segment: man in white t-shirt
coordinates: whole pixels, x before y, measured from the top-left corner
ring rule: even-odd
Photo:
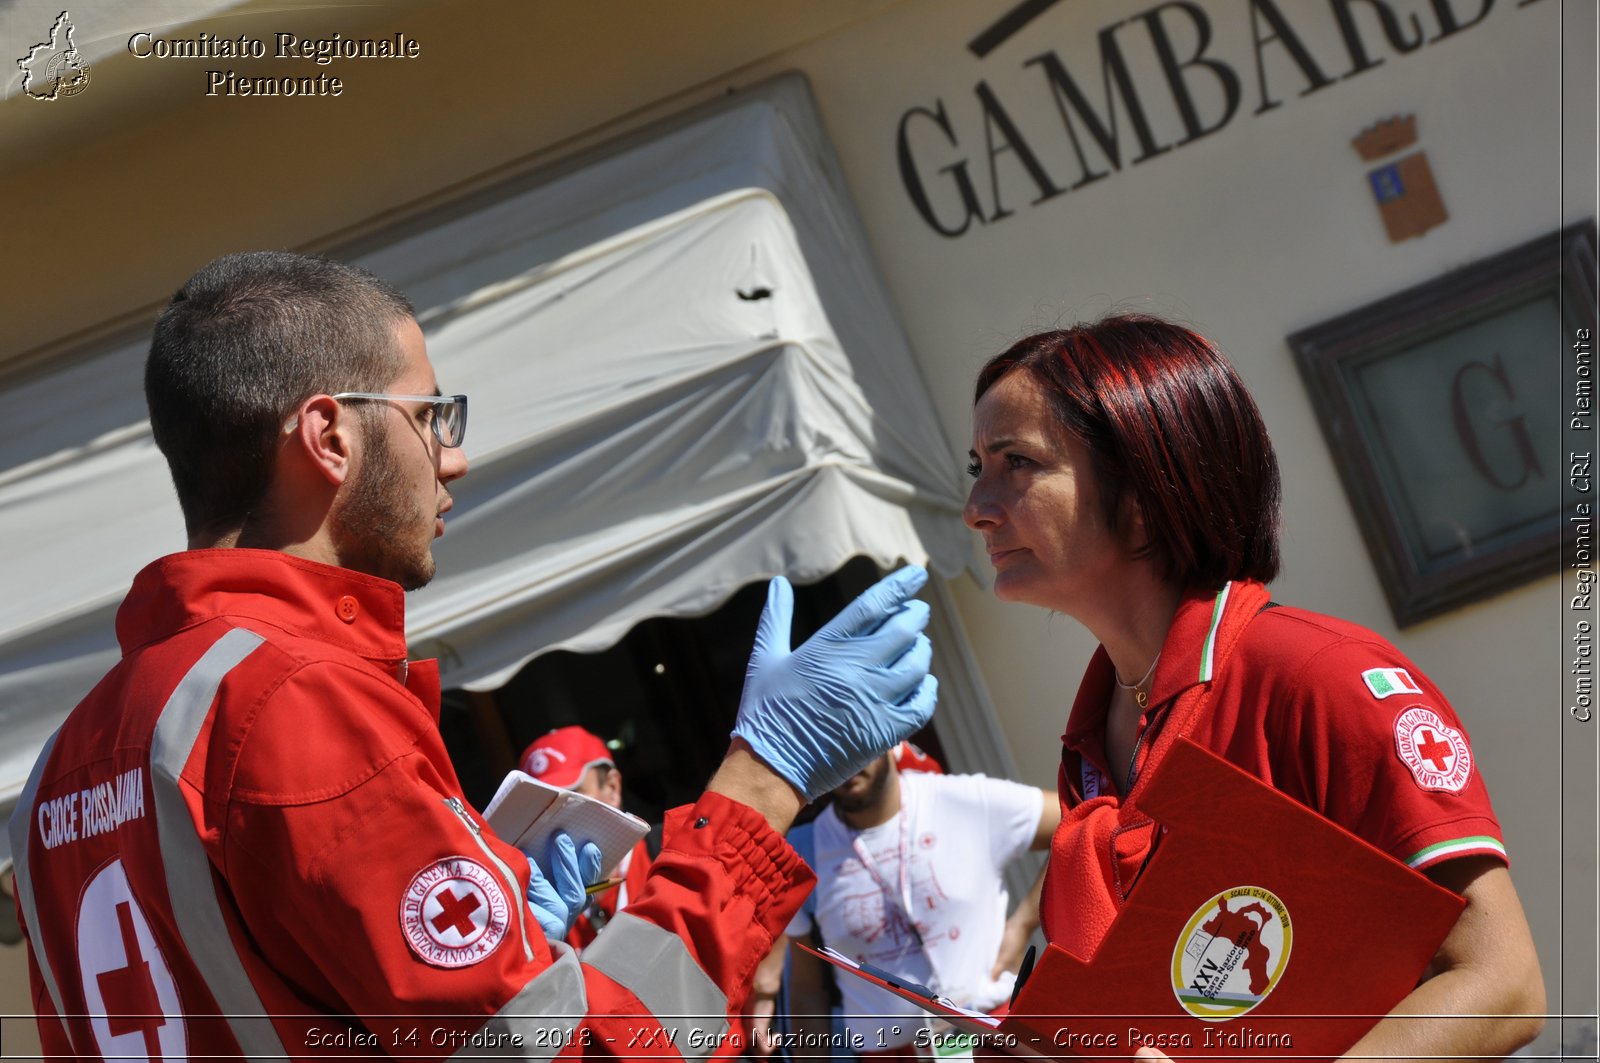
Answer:
[[[1003,868],[1028,849],[1047,849],[1061,814],[1057,795],[1018,783],[976,775],[943,775],[897,770],[892,753],[884,755],[832,792],[833,802],[812,824],[809,837],[790,838],[819,875],[816,889],[786,931],[790,937],[808,938],[816,927],[823,943],[846,955],[923,984],[967,1007],[990,1010],[1008,1001],[1018,963],[1038,920],[1038,883],[1008,920]],[[846,1036],[862,1055],[913,1056],[928,1017],[921,1010],[855,977],[839,979]],[[821,984],[819,960],[791,949],[788,1011],[794,1031],[816,1032],[806,1016],[827,1015],[828,1007],[803,987]]]

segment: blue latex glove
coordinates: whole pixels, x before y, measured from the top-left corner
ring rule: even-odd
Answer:
[[[598,880],[600,875],[601,852],[593,842],[585,842],[580,849],[565,831],[557,831],[550,839],[544,862],[549,871],[548,876],[533,855],[524,853],[529,862],[530,872],[527,900],[547,939],[552,941],[563,940],[587,902],[585,886]]]
[[[911,598],[927,581],[927,572],[919,566],[907,566],[874,585],[796,650],[789,649],[794,592],[783,576],[772,580],[749,663],[734,735],[747,741],[757,756],[811,800],[836,787],[880,754],[925,725],[936,706],[936,680],[927,674],[932,645],[922,632],[930,618],[927,603]]]

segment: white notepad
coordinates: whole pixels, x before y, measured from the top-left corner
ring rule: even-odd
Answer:
[[[590,840],[602,850],[602,875],[609,875],[636,842],[648,832],[650,826],[645,820],[586,795],[548,785],[521,771],[515,769],[507,775],[484,811],[484,817],[499,837],[543,861],[549,839],[555,830],[565,830],[579,846]]]

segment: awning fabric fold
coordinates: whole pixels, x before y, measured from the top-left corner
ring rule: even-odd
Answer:
[[[792,77],[417,220],[368,243],[335,251],[399,285],[415,301],[443,391],[470,394],[469,474],[454,487],[456,503],[436,548],[439,576],[408,603],[412,653],[439,656],[445,685],[494,688],[530,658],[552,648],[603,649],[645,617],[704,615],[746,584],[781,572],[802,583],[826,576],[855,554],[889,565],[904,557],[952,574],[970,562],[958,467],[880,283],[802,82]],[[6,391],[14,429],[0,444],[0,511],[5,595],[0,595],[0,800],[15,796],[44,737],[115,659],[111,615],[136,570],[183,545],[182,525],[164,465],[150,438],[140,388],[146,333],[76,357],[69,368]]]

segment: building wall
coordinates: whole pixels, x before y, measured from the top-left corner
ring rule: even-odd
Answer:
[[[1015,149],[997,155],[998,197],[1010,214],[997,220],[979,85],[987,87],[1058,189],[1082,177],[1036,57],[1051,51],[1099,103],[1098,32],[1115,26],[1159,144],[1183,139],[1182,119],[1161,75],[1139,61],[1148,7],[1107,0],[1056,7],[981,60],[965,44],[1007,5],[910,4],[770,62],[807,71],[955,451],[968,448],[972,375],[984,359],[1026,333],[1121,308],[1183,319],[1216,342],[1237,364],[1263,410],[1284,471],[1284,568],[1274,598],[1367,624],[1395,642],[1452,696],[1471,733],[1512,853],[1513,871],[1542,955],[1552,1011],[1592,1011],[1596,984],[1589,956],[1567,942],[1594,942],[1593,907],[1573,900],[1595,896],[1594,860],[1563,861],[1568,845],[1593,847],[1593,730],[1569,718],[1563,692],[1567,604],[1554,574],[1398,631],[1289,348],[1288,334],[1595,214],[1594,8],[1583,4],[1454,4],[1462,29],[1442,38],[1436,8],[1422,2],[1387,5],[1419,20],[1426,43],[1406,54],[1388,46],[1375,16],[1356,23],[1373,66],[1358,73],[1326,5],[1279,4],[1331,83],[1305,96],[1307,80],[1276,45],[1265,47],[1267,86],[1280,105],[1262,112],[1246,5],[1201,0],[1213,32],[1206,56],[1231,65],[1241,84],[1238,111],[1215,132],[1118,171],[1047,199]],[[1004,605],[973,582],[957,589],[964,619],[1024,776],[1041,785],[1054,781],[1060,732],[1092,641],[1074,621],[1031,607]],[[1351,138],[1381,119],[1412,113],[1451,218],[1442,226],[1399,244],[1388,241]],[[983,215],[957,237],[942,235],[917,211],[897,162],[896,130],[909,109],[921,107],[918,169],[946,230],[963,225],[962,194],[946,167],[964,162]],[[1214,75],[1193,68],[1186,72],[1203,126],[1224,113]],[[1168,28],[1180,57],[1192,56],[1198,35],[1170,10]],[[924,115],[944,111],[953,139]],[[1551,491],[1565,471],[1550,454]]]
[[[1563,836],[1552,815],[1594,783],[1552,770],[1575,742],[1562,703],[1561,586],[1547,577],[1402,631],[1396,629],[1285,340],[1290,333],[1594,213],[1594,6],[1576,1],[1403,0],[1356,6],[1356,30],[1373,65],[1359,72],[1326,4],[1278,3],[1330,83],[1314,92],[1281,45],[1264,45],[1267,84],[1280,105],[1262,112],[1248,6],[1241,0],[1197,0],[1188,8],[1093,0],[1056,5],[982,59],[966,43],[1014,4],[935,0],[752,5],[711,0],[686,6],[618,0],[570,5],[406,3],[345,23],[346,9],[284,14],[279,5],[245,5],[229,29],[323,19],[326,31],[404,30],[424,47],[419,61],[341,66],[348,87],[339,99],[259,100],[204,97],[204,61],[140,60],[112,51],[82,96],[46,105],[13,96],[4,102],[0,184],[12,246],[42,249],[0,262],[0,281],[18,308],[0,342],[0,366],[42,362],[104,323],[144,319],[198,263],[245,246],[326,248],[492,179],[773,74],[798,69],[807,75],[950,440],[953,461],[967,450],[971,375],[984,358],[1026,332],[1114,309],[1145,309],[1192,323],[1234,358],[1264,411],[1285,471],[1285,570],[1275,597],[1365,623],[1394,640],[1456,698],[1495,796],[1556,1009],[1593,1009],[1593,957],[1563,960],[1562,940],[1594,942],[1593,909],[1562,898],[1595,895],[1591,858],[1562,879]],[[1242,100],[1216,131],[1137,163],[1047,199],[1013,147],[996,155],[991,182],[980,85],[992,95],[989,133],[1005,146],[992,114],[1002,108],[1052,184],[1067,187],[1080,171],[1036,57],[1052,52],[1100,104],[1100,32],[1121,42],[1159,143],[1183,139],[1182,118],[1155,62],[1150,19],[1160,20],[1181,60],[1197,49],[1196,9],[1211,25],[1206,55],[1237,73]],[[1053,784],[1057,736],[1092,641],[1070,619],[996,602],[973,580],[954,588],[1011,748],[1027,780]],[[1349,140],[1376,120],[1413,113],[1451,219],[1419,239],[1389,243]],[[964,211],[949,167],[964,161],[984,218],[954,237],[939,234],[916,210],[897,160],[896,132],[908,111],[944,107],[950,135],[918,116],[914,154],[942,226],[957,228]],[[1203,126],[1223,113],[1216,75],[1193,65],[1182,74]],[[1379,9],[1417,19],[1426,43],[1406,53],[1386,42]],[[2,1011],[28,1011],[15,979],[0,985]],[[1460,31],[1443,35],[1439,11],[1455,12]]]

